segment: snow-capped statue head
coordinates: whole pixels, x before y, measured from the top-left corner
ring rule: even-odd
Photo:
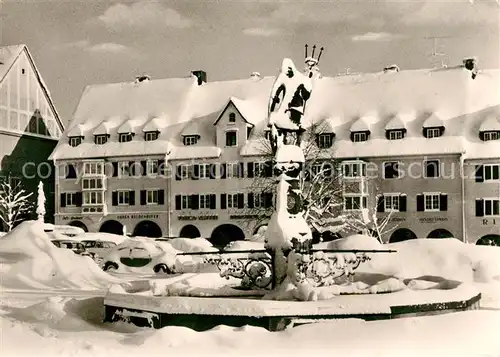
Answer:
[[[303,131],[302,124],[302,119],[304,112],[306,102],[309,98],[312,90],[312,82],[309,77],[297,69],[291,59],[285,58],[282,63],[281,70],[275,81],[270,97],[268,111],[269,126],[275,126],[278,130],[295,131]]]

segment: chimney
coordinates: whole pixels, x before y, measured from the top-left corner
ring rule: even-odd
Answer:
[[[258,72],[252,72],[250,76],[250,78],[254,80],[258,80],[261,79],[261,74]]]
[[[145,81],[149,81],[151,80],[151,76],[147,75],[144,75],[140,76],[136,76],[135,79],[134,83],[140,83]]]
[[[201,70],[195,70],[191,72],[191,74],[197,77],[198,81],[198,85],[202,85],[202,84],[207,82],[207,74],[205,71]]]
[[[475,57],[471,57],[463,59],[463,67],[469,71],[471,72],[471,76],[474,80],[478,73],[477,58]]]
[[[385,73],[390,72],[399,72],[400,70],[399,66],[395,65],[397,64],[393,64],[383,68],[383,72]]]

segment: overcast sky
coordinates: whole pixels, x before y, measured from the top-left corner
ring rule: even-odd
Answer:
[[[481,68],[500,68],[499,24],[500,6],[496,0],[356,0],[290,1],[227,0],[213,1],[194,0],[122,1],[96,0],[3,0],[0,19],[2,32],[1,45],[27,44],[65,122],[70,118],[86,85],[96,83],[131,81],[136,75],[149,74],[154,78],[185,77],[194,69],[206,69],[209,81],[248,77],[252,71],[259,71],[263,75],[275,75],[283,57],[291,57],[298,65],[304,60],[304,43],[315,44],[326,47],[320,62],[322,74],[331,76],[348,68],[353,72],[375,72],[394,62],[404,69],[428,68],[443,60],[450,65],[459,64],[465,56],[477,55]],[[447,54],[433,61],[434,41],[428,37],[441,37],[437,42],[437,52]]]

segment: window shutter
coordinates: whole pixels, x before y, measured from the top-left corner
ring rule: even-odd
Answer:
[[[130,206],[134,206],[135,204],[135,192],[136,191],[133,190],[129,191],[129,204]]]
[[[142,162],[141,160],[142,174],[144,176],[148,175],[147,174],[147,161],[143,160]]]
[[[60,196],[60,207],[66,207],[66,193],[61,193]]]
[[[238,167],[238,176],[236,177],[240,178],[244,178],[244,162],[239,162]]]
[[[480,133],[479,131],[479,136],[480,140],[484,141],[484,133],[482,130]]]
[[[181,180],[182,178],[182,165],[178,164],[176,167],[176,180]]]
[[[377,212],[384,212],[385,210],[385,205],[384,196],[382,195],[378,197],[377,206]]]
[[[441,194],[440,197],[440,211],[447,211],[448,205],[448,203],[447,194]]]
[[[247,202],[248,208],[254,208],[254,195],[251,191],[249,194],[248,192],[247,198]]]
[[[71,179],[77,178],[76,171],[74,165],[70,164],[68,166],[68,171],[66,177],[66,178]]]
[[[161,190],[158,190],[158,204],[160,205],[164,205],[165,201],[165,191],[163,189],[159,189]]]
[[[407,210],[407,196],[405,195],[401,195],[399,198],[399,211],[402,212],[406,212]]]
[[[481,183],[484,182],[484,166],[482,165],[476,165],[475,168],[476,168],[475,177],[475,182]]]
[[[217,164],[210,164],[210,179],[216,179],[217,175]]]
[[[423,128],[423,136],[426,138],[428,138],[428,135],[427,128]]]
[[[417,211],[420,212],[424,211],[425,209],[424,200],[424,196],[423,194],[419,194],[418,196],[417,194]]]
[[[319,142],[319,140],[320,134],[316,134],[315,137],[315,141],[317,146],[319,147],[320,140]]]
[[[386,139],[389,140],[390,140],[390,133],[391,131],[390,130],[386,130],[385,133]]]
[[[220,203],[221,207],[219,208],[223,209],[226,209],[227,205],[227,196],[226,194],[222,194],[220,195],[221,201],[221,205]]]
[[[117,191],[113,191],[112,194],[112,206],[117,206],[118,204],[118,193]]]
[[[199,164],[193,164],[190,171],[191,173],[191,179],[194,180],[198,180],[200,176],[199,170],[200,168]]]
[[[135,163],[134,161],[130,161],[129,164],[129,173],[131,176],[135,176]]]
[[[226,176],[227,165],[226,163],[222,163],[221,165],[220,163],[220,178],[222,179],[226,179],[227,174]]]
[[[350,135],[350,139],[353,143],[354,141],[354,132],[351,132]]]
[[[210,194],[210,209],[216,209],[216,195],[214,194]]]
[[[266,161],[264,165],[264,177],[273,177],[273,164],[271,160],[267,161]]]
[[[158,169],[157,174],[162,175],[166,174],[165,173],[165,160],[158,160]]]
[[[181,195],[176,195],[175,198],[175,210],[181,210],[182,208],[182,203],[181,205],[182,199]]]
[[[83,206],[82,205],[83,198],[82,193],[83,192],[77,192],[75,195],[76,206],[79,207]]]
[[[238,193],[237,196],[238,204],[238,208],[242,209],[243,207],[244,209],[244,194],[242,193]]]
[[[140,193],[140,204],[142,205],[146,205],[146,190],[141,190]]]
[[[442,126],[438,129],[440,129],[440,136],[443,136],[445,131],[445,127],[443,126]]]
[[[112,177],[117,177],[118,175],[118,162],[112,162],[112,166],[113,170]]]
[[[484,215],[484,200],[482,199],[476,199],[475,204],[476,217],[483,217]]]
[[[263,204],[264,208],[268,208],[272,207],[272,193],[270,192],[264,192],[262,196],[263,200]]]
[[[194,194],[192,195],[191,196],[191,208],[196,210],[199,209],[199,196],[198,194]]]
[[[248,162],[247,165],[247,177],[249,178],[253,178],[254,176],[254,163],[252,162]]]

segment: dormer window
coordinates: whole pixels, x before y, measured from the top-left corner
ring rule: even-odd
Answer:
[[[354,142],[362,142],[367,141],[370,133],[369,131],[362,131],[358,132],[351,132],[351,141]]]
[[[82,138],[81,136],[78,136],[74,137],[70,137],[69,140],[69,145],[73,147],[76,147],[81,144],[82,140]]]
[[[95,135],[95,144],[100,145],[102,145],[106,143],[109,136],[109,134],[106,134],[102,135]]]
[[[158,131],[153,131],[149,132],[145,132],[145,141],[153,141],[158,139]]]
[[[480,132],[480,136],[481,140],[485,141],[500,140],[500,131],[483,131],[485,132]]]
[[[227,131],[225,135],[226,135],[226,147],[233,147],[237,146],[237,132],[235,131]]]
[[[429,138],[436,138],[442,136],[444,132],[444,127],[428,127],[430,128],[425,128],[423,129],[423,133],[424,137]]]
[[[128,142],[132,141],[133,133],[120,133],[119,136],[119,142],[123,143],[124,142]]]
[[[236,114],[232,112],[230,113],[229,114],[229,123],[235,123],[236,119]]]
[[[318,147],[323,149],[326,148],[331,148],[333,144],[334,133],[323,133],[321,134],[317,134],[316,137],[316,142]]]
[[[386,130],[386,138],[389,140],[398,140],[403,139],[405,135],[406,129],[396,129],[392,130]]]
[[[198,135],[187,135],[183,137],[183,142],[185,146],[195,145],[198,141],[199,137]]]

